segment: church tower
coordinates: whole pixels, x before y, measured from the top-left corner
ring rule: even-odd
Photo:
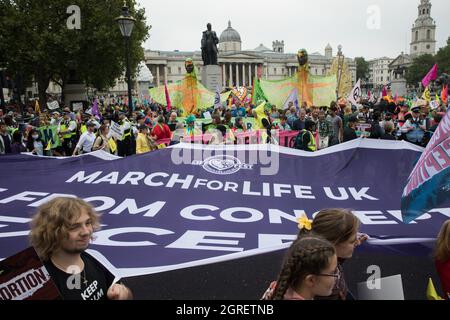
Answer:
[[[418,17],[415,22],[412,28],[412,38],[410,50],[410,54],[414,57],[419,56],[425,54],[430,54],[434,55],[436,51],[436,24],[431,15],[431,6],[430,0],[422,0],[418,8]]]

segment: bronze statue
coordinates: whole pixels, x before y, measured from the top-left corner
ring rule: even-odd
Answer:
[[[212,31],[212,27],[209,22],[207,25],[207,30],[203,32],[203,36],[201,41],[202,57],[204,64],[204,66],[209,65],[218,65],[217,56],[218,52],[217,45],[219,41],[215,31]]]

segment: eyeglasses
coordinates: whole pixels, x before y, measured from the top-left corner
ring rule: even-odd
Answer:
[[[341,271],[338,269],[336,269],[336,272],[332,274],[327,273],[323,273],[317,274],[316,275],[320,276],[324,276],[333,277],[337,279],[338,281],[341,277]]]

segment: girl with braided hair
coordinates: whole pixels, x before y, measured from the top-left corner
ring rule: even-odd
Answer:
[[[306,236],[297,239],[291,246],[287,254],[277,281],[272,283],[264,295],[262,299],[267,300],[310,300],[319,295],[325,296],[330,295],[335,284],[340,275],[337,266],[337,258],[334,246],[326,240],[312,236]]]

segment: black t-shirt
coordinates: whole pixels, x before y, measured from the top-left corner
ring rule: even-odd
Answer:
[[[351,141],[352,140],[357,139],[357,135],[354,129],[353,129],[349,127],[345,127],[344,129],[343,138],[343,142]]]
[[[108,288],[111,286],[114,280],[114,276],[100,263],[87,253],[83,252],[81,256],[85,266],[84,270],[79,274],[73,275],[62,271],[58,268],[49,260],[44,263],[53,281],[54,281],[64,300],[106,300]]]

